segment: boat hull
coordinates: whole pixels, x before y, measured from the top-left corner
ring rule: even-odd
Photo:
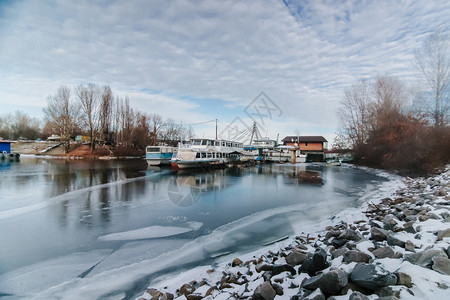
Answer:
[[[174,169],[179,170],[187,169],[204,168],[219,168],[225,166],[225,162],[222,162],[218,160],[205,160],[185,161],[173,161],[172,159],[171,163],[171,167]]]
[[[166,165],[170,165],[170,159],[159,159],[153,158],[155,159],[146,159],[148,165],[151,166],[157,166]]]
[[[149,166],[153,166],[170,165],[170,161],[172,157],[172,153],[170,152],[166,152],[168,153],[147,153],[146,156],[146,160]]]

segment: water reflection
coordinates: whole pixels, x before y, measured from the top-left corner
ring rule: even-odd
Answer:
[[[203,193],[214,191],[220,191],[230,184],[229,177],[225,176],[231,173],[235,173],[234,168],[226,170],[216,170],[211,172],[179,171],[172,176],[168,181],[168,186],[167,191],[168,197],[173,204],[179,207],[186,207],[191,206],[198,202],[201,198]]]

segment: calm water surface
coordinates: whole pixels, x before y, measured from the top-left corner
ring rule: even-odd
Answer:
[[[120,299],[129,297],[144,290],[152,276],[202,263],[212,263],[216,257],[229,252],[250,251],[286,235],[292,236],[301,231],[302,224],[319,221],[346,207],[360,205],[361,196],[376,189],[385,179],[358,169],[347,167],[329,167],[320,164],[284,165],[275,164],[239,169],[229,169],[206,172],[174,173],[167,169],[147,168],[146,161],[68,161],[27,157],[23,157],[19,163],[0,163],[0,297],[17,298],[33,295],[38,291],[54,296],[70,295],[70,289],[77,290],[84,286],[88,292],[93,277],[99,285],[96,289],[96,297]],[[114,272],[122,272],[127,279],[111,287],[106,284]],[[321,176],[322,183],[305,181],[305,174]]]

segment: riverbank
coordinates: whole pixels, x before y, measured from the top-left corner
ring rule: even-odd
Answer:
[[[154,280],[148,290],[136,299],[328,299],[446,299],[450,291],[450,166],[443,173],[429,178],[403,179],[400,185],[392,184],[389,189],[367,197],[365,204],[359,208],[344,210],[312,228],[305,228],[305,232],[293,239],[275,243],[265,247],[256,252],[244,254],[214,266],[202,266],[175,276]]]
[[[19,153],[22,155],[30,155],[43,156],[61,159],[78,159],[99,160],[122,159],[140,159],[144,158],[144,154],[140,151],[133,149],[123,149],[119,147],[112,149],[111,147],[104,145],[97,145],[96,149],[91,153],[89,145],[70,144],[70,151],[66,153],[65,146],[59,142],[45,142],[23,141],[19,141],[12,144],[12,151]]]

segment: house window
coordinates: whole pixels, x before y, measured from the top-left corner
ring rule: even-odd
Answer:
[[[305,147],[307,147],[308,146],[308,142],[305,142]]]

